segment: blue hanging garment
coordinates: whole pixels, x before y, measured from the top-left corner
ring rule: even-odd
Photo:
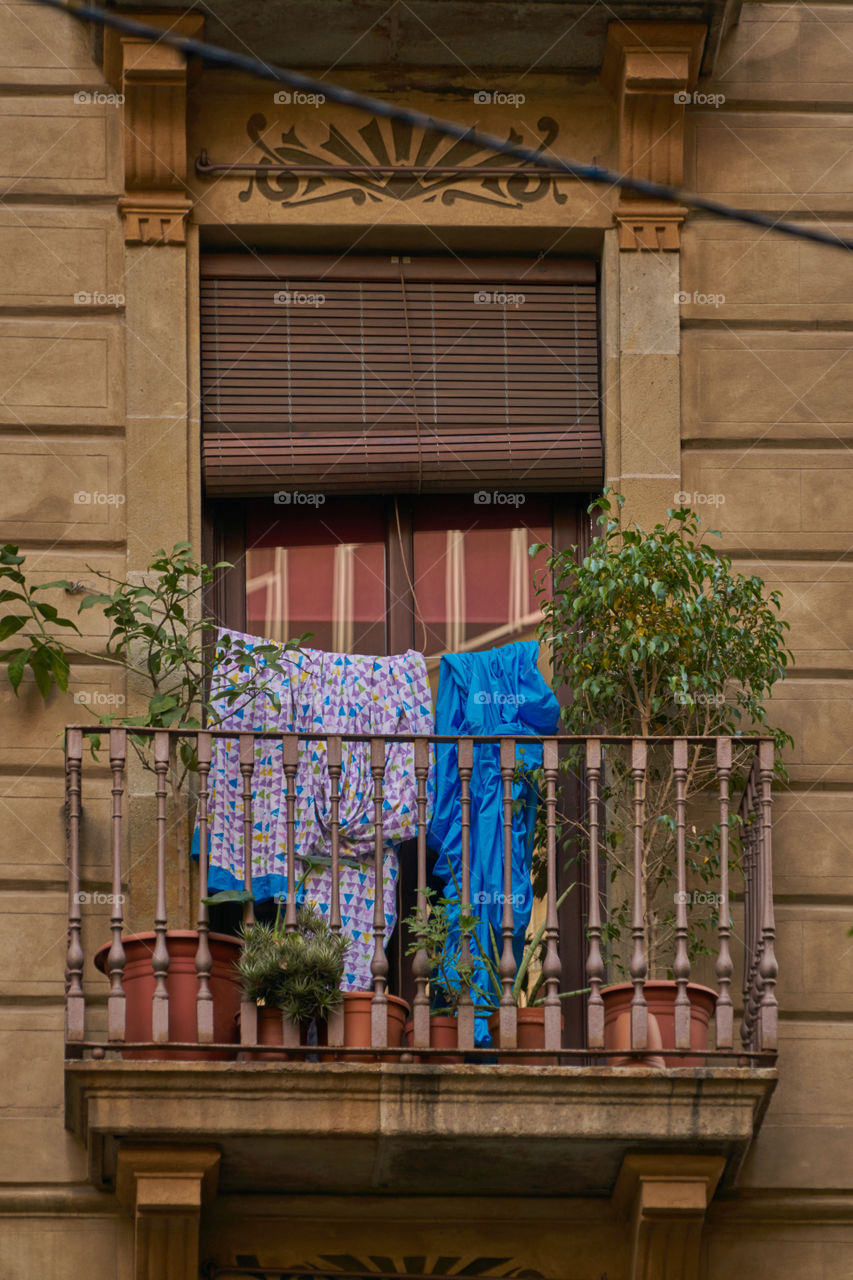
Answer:
[[[559,703],[538,670],[538,643],[530,640],[480,652],[446,655],[441,659],[435,729],[437,735],[548,735],[558,730]],[[503,906],[503,796],[499,743],[475,746],[470,809],[471,833],[470,854],[471,914],[480,920],[476,935],[483,954],[492,955],[491,929],[500,949]],[[455,744],[437,745],[434,806],[427,840],[439,856],[434,869],[446,899],[452,900],[461,886],[461,793]],[[514,945],[516,964],[520,961],[532,908],[531,864],[536,808],[535,791],[523,776],[513,783],[512,862]],[[516,762],[526,769],[536,769],[543,760],[539,744],[516,744]],[[480,992],[491,989],[488,975],[474,945],[474,987]],[[451,955],[458,945],[458,906],[449,906]],[[476,1017],[476,1044],[490,1044],[486,1013]]]

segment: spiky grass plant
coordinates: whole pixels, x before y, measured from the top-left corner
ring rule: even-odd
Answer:
[[[305,1024],[315,1020],[325,1020],[342,1002],[341,984],[349,939],[332,931],[326,919],[313,906],[302,906],[298,912],[295,932],[286,933],[279,915],[274,923],[256,922],[242,928],[244,946],[237,968],[242,980],[246,998],[282,1009],[293,1022]]]

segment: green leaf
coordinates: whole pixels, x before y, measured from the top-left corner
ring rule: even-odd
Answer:
[[[25,648],[13,651],[12,656],[9,657],[7,671],[9,680],[16,694],[17,694],[28,659],[28,652]]]
[[[210,897],[202,899],[203,903],[208,906],[213,906],[225,903],[235,902],[240,903],[247,903],[255,900],[251,891],[234,889],[221,891]]]
[[[3,641],[19,631],[28,623],[30,617],[23,615],[8,615],[0,619],[0,641]]]
[[[52,674],[50,658],[43,648],[39,648],[30,651],[28,661],[34,676],[35,682],[44,700],[48,698],[52,688]]]

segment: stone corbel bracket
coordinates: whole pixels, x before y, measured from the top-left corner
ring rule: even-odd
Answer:
[[[630,1247],[628,1280],[699,1280],[701,1237],[707,1209],[724,1169],[725,1161],[721,1156],[638,1154],[625,1156],[613,1194],[613,1203],[628,1218]]]
[[[176,49],[155,41],[108,30],[105,35],[104,70],[107,78],[125,98],[123,103],[125,194],[119,203],[123,216],[126,242],[143,244],[182,244],[186,238],[185,224],[192,202],[187,195],[186,96],[187,68],[185,56]],[[136,19],[185,37],[200,38],[203,33],[203,16],[191,14],[176,18],[162,14],[134,13]]]
[[[618,169],[620,173],[678,187],[683,180],[685,110],[698,75],[707,31],[701,23],[638,23],[630,25],[610,23],[601,74],[603,83],[618,103],[619,153]],[[688,211],[681,205],[632,195],[621,199],[614,216],[619,229],[619,243],[622,250],[679,250],[681,225]]]
[[[132,1217],[134,1228],[133,1280],[197,1280],[199,1272],[199,1232],[203,1203],[215,1196],[220,1158],[219,1150],[210,1146],[186,1147],[152,1144],[124,1146],[119,1152],[116,1190],[119,1201]]]

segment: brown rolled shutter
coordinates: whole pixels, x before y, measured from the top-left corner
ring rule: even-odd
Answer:
[[[590,490],[602,481],[596,292],[594,264],[505,260],[460,262],[347,260],[344,266],[318,259],[241,259],[212,256],[203,259],[201,290],[203,465],[206,490],[213,495],[264,494],[286,486],[332,491],[454,491],[501,485],[531,491]]]

